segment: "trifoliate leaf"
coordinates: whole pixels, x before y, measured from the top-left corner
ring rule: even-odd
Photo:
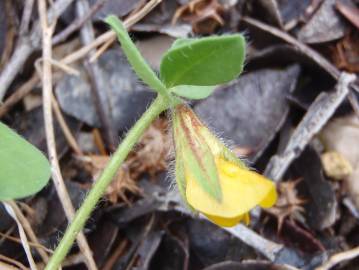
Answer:
[[[243,36],[238,33],[233,35],[215,36],[196,39],[183,39],[176,42],[163,56],[160,68],[160,73],[161,79],[168,88],[180,85],[200,85],[205,86],[216,85],[228,82],[234,79],[242,72],[245,55],[245,40]]]

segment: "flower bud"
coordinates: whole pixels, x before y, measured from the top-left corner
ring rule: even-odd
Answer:
[[[176,179],[179,190],[184,201],[196,212],[200,212],[209,218],[212,222],[225,227],[233,226],[242,221],[249,224],[249,211],[257,205],[264,207],[270,207],[275,203],[277,196],[274,183],[257,173],[248,169],[242,161],[236,157],[234,153],[229,149],[204,125],[190,108],[184,105],[179,105],[174,109],[173,116],[173,124],[176,155]]]

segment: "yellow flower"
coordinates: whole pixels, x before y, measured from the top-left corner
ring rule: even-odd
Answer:
[[[225,145],[217,139],[189,108],[183,105],[180,105],[175,108],[173,118],[174,136],[176,148],[176,178],[179,190],[183,198],[186,202],[194,211],[202,213],[213,222],[221,226],[228,227],[233,226],[242,221],[249,224],[249,211],[253,208],[258,205],[265,208],[270,207],[276,202],[277,195],[274,183],[263,176],[255,172],[248,169],[241,160],[236,157]]]

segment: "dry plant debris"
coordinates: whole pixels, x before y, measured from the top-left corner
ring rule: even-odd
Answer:
[[[291,222],[298,221],[302,221],[305,210],[303,206],[306,202],[306,200],[299,197],[297,190],[297,186],[301,179],[289,181],[279,183],[277,187],[279,194],[279,199],[274,207],[267,210],[266,211],[276,217],[278,221],[277,231],[280,232],[282,228],[284,220],[288,218]]]
[[[359,71],[359,49],[358,45],[359,41],[359,35],[358,30],[354,30],[349,33],[336,43],[335,47],[332,48],[332,58],[334,63],[340,70],[344,70],[349,72],[358,73]]]
[[[172,22],[174,24],[180,19],[184,20],[183,21],[191,23],[194,33],[203,34],[208,34],[213,33],[218,26],[224,26],[224,21],[222,17],[225,10],[222,4],[217,0],[192,0],[178,9],[177,10],[173,17]]]
[[[129,156],[126,161],[121,167],[116,176],[108,188],[106,193],[107,197],[111,203],[115,204],[122,200],[128,204],[132,204],[127,194],[137,195],[141,195],[142,191],[137,184],[139,177],[145,173],[149,174],[150,178],[154,178],[156,174],[166,169],[171,147],[171,140],[170,135],[167,130],[168,122],[164,119],[158,119],[149,127],[142,137],[139,143],[135,149]],[[81,158],[88,163],[87,169],[89,170],[93,177],[96,180],[102,171],[106,166],[111,156],[95,155],[89,155]]]

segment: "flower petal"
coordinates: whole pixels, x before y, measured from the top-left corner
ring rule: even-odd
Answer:
[[[186,170],[185,174],[187,183],[186,193],[187,201],[192,207],[208,216],[212,216],[227,219],[233,219],[243,215],[248,212],[257,205],[264,204],[262,205],[268,206],[273,203],[276,196],[274,183],[259,174],[245,169],[231,162],[227,161],[222,158],[216,158],[216,164],[218,171],[219,179],[222,190],[223,199],[221,203],[215,200],[206,192],[201,187],[194,178],[190,171]]]
[[[245,213],[244,215],[241,215],[237,217],[231,218],[225,218],[217,216],[206,215],[209,220],[218,225],[224,227],[232,227],[236,225],[241,221],[242,221],[247,225],[249,224],[250,220],[250,218],[249,213]]]
[[[267,195],[259,204],[261,207],[265,208],[269,208],[273,206],[276,203],[277,199],[277,194],[275,186],[273,184],[273,188],[269,190],[269,191]]]

